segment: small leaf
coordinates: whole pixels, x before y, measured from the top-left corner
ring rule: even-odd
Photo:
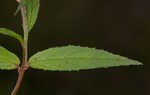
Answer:
[[[0,34],[6,35],[14,38],[18,40],[22,43],[23,43],[23,41],[22,36],[18,34],[11,30],[4,28],[0,28]]]
[[[134,65],[140,65],[141,63],[137,61],[128,59],[129,58],[122,57],[118,55],[113,54],[103,50],[100,50],[92,48],[76,46],[64,46],[66,47],[61,47],[51,48],[40,52],[32,56],[29,61],[31,67],[34,68],[47,70],[58,71],[70,71],[86,69],[104,68],[106,68],[116,66]]]
[[[5,70],[7,70],[16,69],[18,64],[20,64],[20,61],[16,55],[4,48],[0,46],[0,69]]]
[[[21,1],[16,11],[16,14],[23,6],[26,10],[26,12],[27,22],[28,32],[32,29],[36,21],[38,15],[40,3],[39,0],[21,0]]]
[[[27,0],[21,0],[20,4],[19,4],[15,13],[15,15],[20,11],[23,6],[24,8],[25,2]]]

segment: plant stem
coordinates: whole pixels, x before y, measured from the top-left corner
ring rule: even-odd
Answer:
[[[27,55],[26,50],[28,49],[23,48],[23,58],[21,67],[18,67],[18,79],[16,83],[16,85],[14,89],[11,94],[12,95],[16,95],[17,92],[20,87],[22,80],[23,79],[25,70],[28,68],[26,58],[27,60]]]
[[[25,71],[24,70],[22,67],[23,66],[19,67],[18,72],[19,76],[18,74],[18,79],[16,83],[16,85],[14,89],[11,94],[12,95],[16,95],[17,92],[20,87],[24,74]]]
[[[12,95],[16,95],[17,92],[21,84],[24,74],[24,72],[19,72],[19,76],[15,87],[12,93],[10,94]]]
[[[23,57],[21,66],[18,67],[18,79],[16,83],[16,85],[14,89],[11,94],[12,95],[16,95],[17,91],[18,93],[18,89],[19,89],[24,76],[25,70],[27,70],[29,66],[28,66],[27,62],[28,63],[27,61],[28,57],[28,35],[27,24],[27,20],[25,7],[23,7],[22,9],[21,7],[21,12],[23,25],[24,33],[24,43],[22,47],[23,53]],[[18,0],[16,0],[20,3],[22,1]]]

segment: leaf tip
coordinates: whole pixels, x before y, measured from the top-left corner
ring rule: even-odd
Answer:
[[[139,62],[135,63],[138,65],[145,65],[143,63]]]

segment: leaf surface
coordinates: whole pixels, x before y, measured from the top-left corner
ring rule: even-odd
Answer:
[[[18,40],[22,43],[23,43],[23,39],[21,35],[18,34],[11,30],[4,28],[0,28],[0,34],[6,35],[14,38]]]
[[[21,1],[16,11],[17,14],[18,12],[21,8],[25,7],[26,11],[27,23],[28,32],[32,29],[36,21],[38,14],[40,5],[40,1],[38,0],[21,0]]]
[[[3,70],[7,70],[16,69],[17,68],[17,64],[20,64],[20,60],[19,59],[16,55],[4,48],[0,46],[0,69]]]
[[[102,68],[106,68],[116,66],[134,65],[140,65],[141,63],[137,61],[129,59],[125,57],[122,57],[118,55],[113,54],[103,50],[99,50],[94,48],[83,47],[77,46],[67,46],[63,47],[60,47],[52,48],[39,52],[31,57],[29,61],[31,67],[33,68],[46,70],[59,71],[71,71],[78,70],[89,69]]]

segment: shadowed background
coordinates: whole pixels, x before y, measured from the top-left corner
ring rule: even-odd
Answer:
[[[33,30],[30,34],[29,43],[29,57],[38,51],[46,49],[50,47],[61,46],[68,45],[68,44],[85,46],[99,48],[97,49],[102,49],[124,56],[141,61],[146,65],[144,66],[140,66],[118,67],[106,69],[101,69],[89,70],[77,72],[59,72],[45,71],[30,69],[26,72],[23,83],[19,92],[18,95],[150,95],[150,76],[149,67],[150,57],[149,53],[150,43],[149,45],[150,37],[150,1],[146,0],[80,0],[41,0],[41,4],[39,16],[36,24]],[[14,30],[18,33],[22,34],[21,19],[20,15],[15,16],[12,14],[16,11],[17,3],[13,0],[0,0],[0,27],[6,27]],[[0,95],[9,95],[14,86],[17,79],[17,70],[11,71],[0,71]],[[20,46],[17,41],[6,36],[0,35],[0,44],[16,54],[21,57],[22,55]]]

